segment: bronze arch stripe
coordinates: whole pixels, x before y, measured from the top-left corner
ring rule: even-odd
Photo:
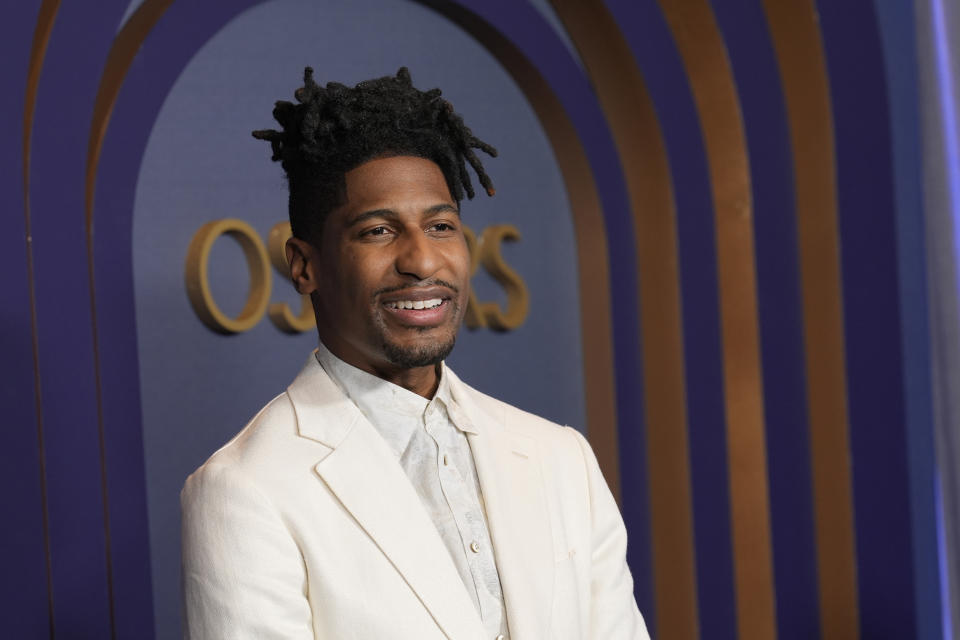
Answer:
[[[659,0],[686,69],[705,140],[715,215],[726,418],[738,634],[741,640],[770,640],[776,638],[776,626],[761,369],[759,347],[756,284],[749,167],[744,131],[734,79],[723,41],[710,6],[705,0]]]
[[[156,23],[174,0],[145,0],[129,18],[117,35],[111,47],[101,77],[95,101],[88,144],[85,201],[87,236],[91,239],[92,222],[97,170],[103,142],[111,114],[128,69],[141,45]]]
[[[90,292],[90,306],[101,472],[101,488],[103,496],[103,516],[105,532],[107,573],[111,637],[116,637],[115,614],[116,605],[113,578],[112,543],[110,521],[110,510],[107,477],[102,378],[97,311],[93,229],[93,207],[97,165],[109,118],[124,76],[143,39],[172,0],[167,0],[158,11],[155,4],[147,1],[137,9],[117,35],[111,47],[99,84],[92,117],[91,132],[88,141],[88,154],[85,181],[85,231],[87,250],[87,267]]]
[[[35,408],[37,419],[37,430],[42,508],[42,526],[46,559],[46,582],[50,637],[54,638],[55,632],[53,592],[48,500],[46,477],[46,465],[41,386],[39,363],[39,350],[32,242],[32,219],[29,198],[31,145],[34,114],[40,77],[46,52],[60,5],[60,0],[43,0],[39,10],[32,43],[25,92],[22,139],[23,196],[26,240],[27,271],[31,322],[31,343],[34,371]]]
[[[679,640],[699,638],[697,607],[690,474],[675,212],[671,176],[659,124],[642,76],[630,49],[611,14],[602,3],[584,3],[578,0],[551,0],[556,11],[581,55],[611,126],[623,167],[630,197],[638,259],[640,312],[644,378],[654,585],[658,636]]]
[[[558,99],[540,74],[515,46],[487,23],[458,5],[441,0],[421,0],[421,4],[431,7],[461,26],[486,47],[505,67],[529,100],[546,131],[561,170],[572,209],[576,235],[581,309],[581,328],[588,427],[591,442],[610,488],[619,500],[619,462],[618,458],[611,335],[609,276],[602,209],[588,160],[574,128]],[[136,11],[118,35],[108,57],[98,92],[89,139],[86,181],[86,204],[88,237],[92,227],[95,184],[100,153],[112,110],[131,62],[143,41],[173,0],[146,0]]]
[[[837,222],[834,142],[828,79],[822,43],[813,0],[790,2],[764,0],[764,8],[769,24],[785,94],[795,174],[796,209],[800,254],[813,482],[821,624],[823,640],[845,640],[859,637],[858,605],[847,406],[838,229]]]
[[[60,6],[60,0],[43,0],[39,11],[32,44],[25,94],[22,149],[23,165],[23,195],[26,211],[29,219],[29,194],[31,145],[34,114],[39,81],[46,53],[56,16]]]

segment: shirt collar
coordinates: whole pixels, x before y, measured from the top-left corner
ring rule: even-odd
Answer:
[[[385,439],[399,457],[406,449],[415,429],[423,425],[423,416],[431,405],[445,409],[451,423],[459,430],[469,433],[477,433],[469,420],[453,418],[463,413],[449,410],[456,405],[450,390],[449,376],[445,374],[446,366],[442,362],[439,368],[440,376],[438,387],[433,399],[429,400],[409,390],[364,371],[340,359],[319,342],[316,357],[322,367],[344,394],[348,396]]]

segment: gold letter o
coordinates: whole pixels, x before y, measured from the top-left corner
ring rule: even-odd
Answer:
[[[262,241],[254,229],[247,223],[238,219],[223,219],[205,224],[197,232],[191,242],[187,254],[185,280],[189,299],[199,318],[211,329],[223,334],[240,333],[250,329],[260,321],[268,305],[271,291],[271,275],[268,255]],[[246,302],[237,318],[230,318],[219,309],[212,297],[208,277],[208,262],[211,248],[220,235],[228,235],[238,242],[243,250],[249,271],[250,287]]]

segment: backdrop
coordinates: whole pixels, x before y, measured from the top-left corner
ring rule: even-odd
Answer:
[[[185,477],[289,382],[316,343],[312,330],[284,333],[261,308],[240,333],[222,334],[205,325],[186,296],[187,250],[204,224],[225,219],[250,224],[247,254],[230,236],[217,237],[205,262],[212,300],[227,317],[240,315],[251,290],[298,313],[300,302],[268,259],[271,231],[284,220],[286,194],[280,169],[249,131],[272,126],[272,101],[291,98],[309,64],[319,80],[351,83],[409,67],[419,88],[440,87],[477,134],[502,152],[487,164],[499,193],[464,204],[465,221],[477,235],[509,224],[516,234],[495,245],[516,281],[523,282],[529,312],[504,330],[465,328],[450,365],[479,389],[587,433],[625,516],[638,603],[658,638],[941,638],[944,628],[938,519],[921,139],[916,30],[936,32],[937,12],[910,2],[731,0],[484,0],[239,0],[72,3],[40,0],[6,6],[0,26],[3,122],[0,259],[4,272],[2,398],[9,414],[0,469],[4,510],[14,522],[0,536],[9,568],[0,578],[10,637],[176,637],[179,632],[179,489]],[[509,312],[505,281],[481,265],[473,279],[478,303]],[[269,268],[269,279],[251,288],[251,265]]]

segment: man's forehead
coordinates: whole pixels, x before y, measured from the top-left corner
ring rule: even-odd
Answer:
[[[354,213],[378,209],[395,209],[402,206],[413,206],[425,210],[441,203],[457,209],[456,203],[452,197],[445,177],[439,166],[430,160],[414,156],[392,156],[368,161],[347,172],[344,178],[345,198],[341,208]]]

